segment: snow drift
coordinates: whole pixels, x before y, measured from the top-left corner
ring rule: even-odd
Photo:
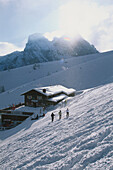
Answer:
[[[5,131],[0,131],[0,166],[1,170],[8,169],[28,169],[53,170],[57,169],[62,170],[70,170],[95,169],[102,170],[106,169],[113,170],[113,68],[113,52],[109,52],[107,53],[90,55],[77,58],[69,59],[53,62],[40,64],[40,67],[29,66],[8,71],[2,72],[0,74],[3,84],[7,90],[0,94],[0,108],[7,107],[9,104],[22,102],[23,98],[20,94],[32,88],[50,85],[61,84],[67,87],[71,87],[81,91],[76,96],[67,100],[67,104],[66,106],[60,103],[56,106],[49,108],[44,118],[37,120],[26,119],[22,124],[12,129]],[[55,115],[55,121],[51,123],[51,114],[53,111]],[[68,120],[66,117],[66,110],[68,106],[70,114]],[[58,113],[61,108],[62,116],[60,122],[58,118]],[[19,78],[16,78],[17,74]],[[13,74],[13,79],[11,78]],[[48,70],[49,74],[47,75]]]
[[[84,93],[76,96],[72,99],[68,101],[66,107],[58,105],[58,107],[53,110],[55,114],[55,120],[52,124],[50,115],[51,111],[48,111],[45,117],[36,121],[31,121],[29,117],[25,122],[13,129],[9,130],[5,132],[0,132],[0,161],[1,169],[40,169],[44,170],[46,169],[50,170],[61,169],[69,170],[77,169],[75,170],[90,169],[113,169],[113,94],[113,83],[101,87],[84,91]],[[58,112],[60,108],[63,114],[60,122],[58,119]],[[67,106],[69,108],[70,114],[69,119],[66,119],[66,111]]]

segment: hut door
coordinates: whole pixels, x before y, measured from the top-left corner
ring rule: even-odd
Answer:
[[[36,103],[34,101],[33,106],[36,107]]]

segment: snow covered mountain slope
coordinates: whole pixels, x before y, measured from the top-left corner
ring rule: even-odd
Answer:
[[[29,170],[34,169],[46,170],[44,169],[53,170],[57,169],[60,170],[74,170],[91,169],[113,170],[113,83],[96,88],[87,90],[82,93],[69,100],[66,107],[59,105],[53,111],[55,114],[55,120],[52,124],[50,115],[52,111],[48,111],[45,117],[38,120],[31,121],[29,118],[20,125],[10,130],[4,132],[0,132],[0,170],[9,169],[27,169]],[[65,118],[65,111],[68,106],[70,113],[70,115],[68,119]],[[58,119],[58,112],[61,108],[63,114],[60,122]]]
[[[1,86],[4,85],[6,89],[10,89],[9,90],[3,93],[0,94],[0,108],[4,108],[8,106],[13,104],[17,104],[21,102],[23,102],[23,96],[19,96],[23,93],[31,88],[39,87],[44,86],[60,84],[65,86],[67,87],[71,87],[77,90],[82,90],[95,87],[98,86],[109,83],[109,82],[113,82],[113,52],[107,52],[109,53],[95,54],[86,56],[67,60],[62,60],[60,61],[47,63],[40,65],[40,70],[38,67],[35,71],[31,65],[21,69],[20,68],[10,71],[1,72],[0,76],[1,76],[2,83]]]
[[[69,67],[77,66],[79,64],[85,63],[90,61],[93,60],[100,58],[98,57],[102,57],[106,54],[103,53],[103,54],[98,53],[100,54],[96,54],[84,56],[74,57],[76,58],[64,59],[62,57],[60,61],[56,61],[43,63],[31,65],[14,69],[3,71],[0,72],[0,87],[4,85],[5,91],[10,89],[15,88],[23,84],[28,83],[30,82],[38,79],[44,77],[51,75],[54,73],[59,73],[57,72],[61,71],[71,68]],[[111,53],[109,52],[110,53],[106,55],[112,55],[112,51]]]
[[[52,41],[50,41],[46,38],[40,34],[34,34],[30,36],[29,35],[28,41],[24,50],[25,51],[19,52],[15,52],[11,54],[5,55],[7,56],[0,57],[0,71],[4,70],[8,70],[13,68],[17,68],[23,66],[32,64],[36,63],[40,63],[45,62],[59,60],[62,58],[60,57],[67,58],[74,57],[78,56],[83,55],[98,53],[98,52],[94,46],[89,44],[89,43],[80,36],[76,39],[75,38],[69,41],[66,40],[64,36],[60,38],[56,38]]]

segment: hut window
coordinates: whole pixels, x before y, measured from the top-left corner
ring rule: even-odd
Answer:
[[[32,99],[32,96],[27,96],[27,97],[29,100]]]
[[[27,101],[26,103],[27,107],[29,104]]]
[[[42,96],[37,96],[38,101],[39,100],[42,100]]]

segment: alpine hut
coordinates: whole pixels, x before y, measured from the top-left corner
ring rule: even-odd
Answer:
[[[76,90],[71,88],[67,88],[61,85],[53,85],[55,86],[51,86],[36,88],[34,88],[28,91],[27,91],[21,95],[24,95],[25,105],[25,106],[38,107],[44,107],[50,105],[54,105],[58,103],[66,98],[70,96],[74,96],[76,91]]]

